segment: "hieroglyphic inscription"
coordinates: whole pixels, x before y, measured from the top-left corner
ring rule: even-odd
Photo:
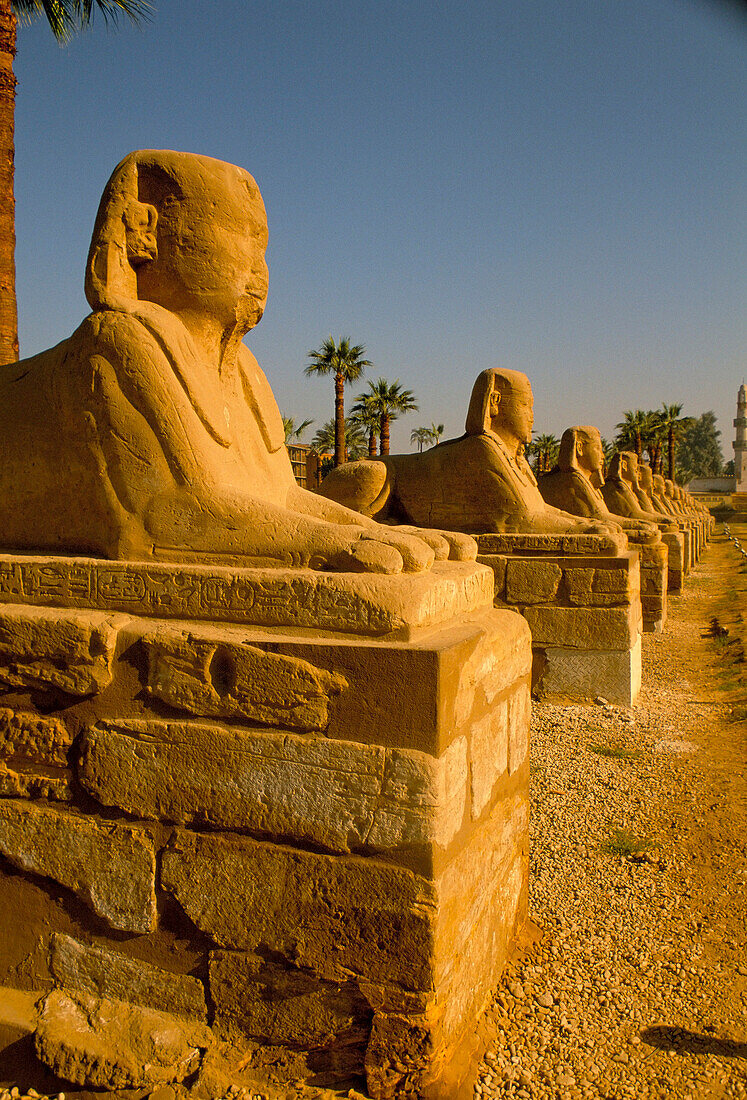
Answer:
[[[583,554],[616,553],[610,539],[602,535],[578,534],[492,533],[474,535],[478,543],[479,555],[492,554],[521,553],[526,554],[534,553],[553,554]]]
[[[78,559],[16,558],[0,555],[0,602],[59,607],[84,607],[119,611],[159,618],[181,618],[267,625],[303,625],[368,634],[382,634],[398,627],[397,614],[337,582],[335,577],[302,570],[290,575],[284,572],[223,567],[183,566]]]

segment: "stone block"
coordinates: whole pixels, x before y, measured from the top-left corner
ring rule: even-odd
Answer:
[[[496,784],[508,769],[508,699],[495,704],[492,710],[473,726],[470,737],[470,763],[471,809],[472,819],[477,820],[491,801]]]
[[[21,870],[49,878],[72,891],[113,928],[121,931],[148,932],[156,927],[155,854],[152,840],[145,830],[132,826],[109,822],[40,804],[0,799],[0,853]]]
[[[631,649],[619,650],[581,650],[563,647],[549,647],[545,650],[547,662],[543,676],[535,689],[541,697],[560,702],[570,700],[592,700],[600,695],[617,705],[631,706],[639,694],[641,683],[641,641],[639,637]]]
[[[74,611],[2,604],[0,608],[0,684],[33,689],[57,688],[72,696],[85,696],[99,693],[111,682],[114,654],[118,631],[127,619],[98,611]]]
[[[52,973],[56,983],[69,993],[121,1001],[137,1006],[156,1009],[176,1016],[206,1021],[207,1015],[204,987],[199,980],[188,975],[169,972],[103,947],[84,944],[67,935],[58,933],[52,936],[50,960]]]
[[[55,717],[45,717],[31,713],[20,712],[5,708],[0,708],[0,757],[6,760],[15,757],[42,762],[46,764],[65,766],[67,762],[67,753],[72,743],[72,736],[63,721]]]
[[[330,700],[348,686],[345,677],[318,668],[299,658],[272,653],[248,644],[234,644],[226,637],[226,633],[170,630],[162,627],[157,633],[146,635],[142,639],[148,658],[147,690],[155,697],[175,708],[198,716],[237,717],[263,724],[301,730],[323,730],[328,725]]]
[[[163,853],[161,885],[175,897],[193,922],[220,946],[253,951],[264,944],[331,981],[347,980],[353,975],[401,984],[415,990],[430,988],[432,980],[432,946],[437,897],[432,883],[410,871],[367,858],[322,855],[240,837],[180,833],[174,846]]]
[[[510,775],[514,775],[524,767],[528,760],[531,713],[531,702],[530,689],[528,685],[520,685],[509,701],[508,712],[508,771]]]
[[[299,969],[290,962],[283,965],[274,957],[271,961],[258,955],[224,951],[212,951],[209,964],[210,994],[218,1024],[232,1019],[248,1037],[263,1043],[298,1046],[310,1049],[321,1049],[354,1043],[364,1044],[368,1039],[372,1014],[371,1007],[355,981],[332,982],[319,979],[316,975]]]
[[[124,1002],[80,994],[74,997],[57,989],[46,997],[40,1012],[35,1041],[36,1055],[59,1077],[81,1087],[115,1090],[159,1085],[183,1080],[198,1068],[203,1051],[212,1044],[212,1035],[205,1025],[179,1019],[163,1012],[133,1006]]]
[[[96,726],[85,733],[79,769],[80,783],[100,802],[140,817],[283,836],[340,851],[368,849],[392,852],[402,849],[425,850],[432,842],[446,847],[462,823],[467,795],[466,739],[460,737],[436,760],[424,753],[298,735],[233,729],[203,724],[135,720]]]
[[[626,607],[603,608],[540,606],[526,607],[524,614],[531,630],[533,646],[545,647],[568,647],[585,650],[628,650],[635,642],[640,626],[640,602]]]
[[[507,561],[506,574],[505,599],[508,604],[531,604],[552,602],[555,598],[564,573],[559,565],[538,560],[525,560]]]
[[[629,603],[638,588],[638,578],[634,571],[626,569],[592,568],[567,568],[565,572],[565,586],[569,603],[574,606],[611,606]]]
[[[25,615],[34,607],[96,609],[95,617],[102,622],[110,611],[151,618],[247,624],[265,627],[310,628],[314,631],[335,631],[364,636],[378,636],[397,632],[402,636],[475,611],[492,601],[493,576],[473,562],[436,561],[430,570],[393,576],[373,573],[339,573],[307,569],[255,568],[182,563],[106,560],[87,558],[0,554],[0,598],[8,604],[24,605]],[[73,620],[79,612],[51,612],[53,621],[67,615]]]
[[[72,799],[71,777],[69,772],[60,770],[60,774],[44,774],[36,770],[16,770],[0,759],[0,798],[41,798],[53,801],[67,802]]]

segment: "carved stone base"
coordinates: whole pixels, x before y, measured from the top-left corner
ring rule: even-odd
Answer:
[[[524,618],[492,607],[491,572],[475,566],[442,567],[410,609],[418,628],[401,615],[387,635],[351,636],[348,608],[360,608],[362,578],[354,577],[349,604],[337,609],[342,630],[314,629],[123,614],[120,596],[103,610],[0,604],[0,760],[7,774],[0,790],[0,984],[44,992],[35,1041],[39,1058],[83,1087],[149,1087],[193,1073],[215,1044],[224,1040],[299,1075],[340,1084],[365,1073],[369,1095],[379,1100],[415,1095],[442,1100],[471,1095],[477,1024],[526,914],[528,863],[528,741],[531,670],[530,634]],[[141,1065],[150,1033],[159,1036],[159,1061]],[[56,562],[47,584],[68,567]],[[274,574],[261,591],[273,593]]]
[[[492,567],[495,575],[495,607],[511,607],[522,614],[531,628],[534,658],[533,689],[539,696],[563,702],[586,702],[600,695],[620,705],[632,705],[640,689],[640,634],[642,623],[640,564],[637,550],[611,554],[580,552],[558,553],[526,552],[527,536],[499,536],[504,549],[512,537],[516,537],[521,553],[495,553],[496,535],[478,536],[479,561]],[[574,549],[570,535],[563,539]]]

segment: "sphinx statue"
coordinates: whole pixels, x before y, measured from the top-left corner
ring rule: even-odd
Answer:
[[[475,558],[476,548],[468,538],[427,533],[413,534],[382,526],[297,486],[291,471],[280,414],[267,379],[241,338],[261,319],[268,291],[266,214],[257,184],[245,170],[207,157],[168,151],[142,151],[129,154],[116,168],[103,193],[88,255],[85,290],[92,312],[68,339],[35,357],[0,368],[0,549],[100,556],[120,560],[157,558],[391,573],[427,569],[435,557]]]
[[[625,548],[626,540],[619,526],[610,520],[574,516],[548,504],[540,493],[533,473],[525,457],[524,448],[530,442],[533,422],[533,397],[528,377],[518,371],[491,369],[481,372],[473,386],[464,435],[440,444],[424,453],[395,455],[345,464],[330,473],[319,490],[323,495],[373,518],[474,533],[600,534],[606,536],[611,547]]]
[[[600,433],[594,426],[574,426],[565,430],[561,439],[557,464],[550,472],[540,477],[538,486],[543,497],[548,504],[578,516],[619,524],[626,532],[630,540],[639,543],[661,542],[657,526],[653,522],[625,515],[614,514],[608,507],[602,492],[604,484],[604,455]]]
[[[602,491],[603,497],[607,506],[613,513],[635,519],[657,524],[662,530],[677,530],[678,526],[677,520],[673,515],[657,510],[645,496],[638,485],[638,457],[634,452],[626,451],[615,454],[610,464]]]

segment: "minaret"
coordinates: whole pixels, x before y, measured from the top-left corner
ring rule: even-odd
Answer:
[[[733,423],[736,429],[736,438],[734,442],[734,461],[736,482],[735,491],[739,494],[747,494],[747,390],[744,381],[738,391],[737,410],[737,416]]]

